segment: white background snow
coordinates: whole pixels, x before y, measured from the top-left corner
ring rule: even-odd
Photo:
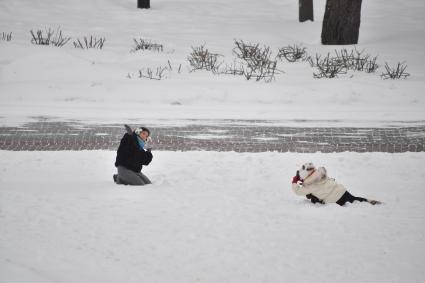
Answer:
[[[412,121],[425,120],[424,108],[425,66],[424,48],[425,42],[425,1],[384,0],[364,1],[358,49],[379,56],[378,61],[382,66],[386,62],[393,66],[399,61],[406,61],[410,75],[409,80],[395,81],[382,80],[378,74],[352,73],[335,80],[315,80],[308,63],[291,64],[283,62],[277,66],[285,72],[270,84],[259,83],[232,76],[215,76],[208,72],[189,73],[187,59],[192,47],[205,44],[210,51],[224,55],[224,60],[229,63],[233,62],[232,50],[236,39],[269,45],[276,55],[278,48],[297,43],[305,46],[310,54],[333,52],[338,46],[320,46],[320,36],[325,0],[315,0],[315,22],[298,23],[298,0],[184,0],[152,0],[152,10],[134,9],[136,0],[75,0],[71,2],[63,0],[18,1],[2,0],[0,4],[0,32],[13,32],[13,41],[9,43],[0,42],[0,102],[1,124],[25,120],[30,116],[52,116],[101,122],[115,122],[141,118],[153,120],[163,119],[218,118],[292,120],[297,118],[316,120],[342,120],[344,124],[354,120],[356,125],[373,122],[380,124],[390,121]],[[88,50],[75,49],[71,42],[62,48],[31,45],[30,29],[62,28],[64,35],[76,39],[91,35],[106,37],[104,50]],[[165,66],[169,59],[175,70],[182,63],[182,73],[172,72],[168,78],[159,82],[146,79],[127,78],[127,74],[136,74],[141,68]],[[130,52],[133,46],[133,39],[141,37],[164,45],[164,52]]]
[[[176,152],[154,152],[153,164],[143,169],[155,184],[141,188],[117,186],[112,181],[115,152],[101,151],[66,152],[16,152],[0,151],[0,282],[342,282],[422,282],[425,275],[424,153],[385,154],[381,153],[340,153],[336,154]],[[384,81],[377,75],[354,73],[331,80],[315,80],[307,63],[279,64],[285,72],[269,84],[246,81],[241,77],[215,76],[206,72],[188,73],[186,59],[192,47],[205,43],[208,48],[232,60],[233,39],[238,39],[270,45],[273,49],[295,43],[304,45],[311,54],[333,52],[334,46],[320,46],[320,32],[325,0],[315,0],[315,22],[298,23],[298,1],[276,0],[190,0],[184,1],[152,0],[152,9],[145,11],[135,9],[135,1],[61,0],[0,0],[0,32],[13,32],[13,42],[0,42],[0,125],[18,125],[37,116],[105,123],[128,122],[150,125],[161,123],[180,124],[189,119],[272,119],[281,125],[297,125],[299,119],[306,119],[308,125],[373,126],[422,124],[425,119],[425,69],[425,2],[418,0],[363,1],[359,48],[379,56],[380,63],[406,61],[410,78],[400,81]],[[330,174],[349,188],[353,194],[382,200],[384,205],[375,207],[358,203],[342,208],[335,205],[316,206],[294,195],[290,189],[290,180],[298,166],[307,160],[326,166]],[[67,35],[74,38],[92,34],[106,37],[105,49],[85,51],[76,49],[70,44],[62,48],[31,45],[29,30],[58,27]],[[183,73],[172,72],[166,80],[156,81],[126,77],[141,68],[164,66],[169,59],[174,66],[183,65]],[[147,52],[130,53],[133,38],[147,38],[164,45],[164,53]]]
[[[143,170],[155,183],[142,188],[115,185],[112,181],[114,152],[96,151],[77,152],[2,152],[0,179],[0,278],[2,282],[287,282],[421,282],[424,277],[424,207],[423,203],[425,174],[422,170],[425,153],[388,154],[368,153],[308,154],[185,152],[156,152],[153,164]],[[382,200],[386,204],[379,206],[356,203],[343,208],[336,205],[314,205],[294,195],[289,186],[295,167],[301,160],[310,160],[318,164],[326,164],[329,174],[348,187],[353,194]]]

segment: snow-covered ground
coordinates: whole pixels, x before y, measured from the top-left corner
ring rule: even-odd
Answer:
[[[425,176],[423,169],[425,153],[384,154],[380,153],[305,154],[273,153],[250,154],[205,152],[155,152],[154,162],[143,170],[155,184],[144,187],[117,186],[112,181],[115,152],[101,151],[77,152],[0,152],[0,281],[5,283],[36,282],[343,282],[422,282],[425,275],[425,207],[423,203]],[[342,208],[336,205],[313,205],[293,194],[290,188],[291,177],[299,164],[309,160],[328,167],[329,174],[347,186],[354,194],[382,200],[385,204],[377,206],[357,202]]]
[[[424,153],[385,154],[379,153],[340,153],[336,154],[176,152],[155,152],[155,160],[143,171],[154,181],[153,185],[141,187],[116,186],[112,181],[115,153],[106,151],[60,152],[0,152],[0,282],[273,282],[421,282],[425,276],[425,258]],[[313,80],[312,69],[305,63],[279,63],[279,68],[286,71],[270,83],[247,81],[240,77],[213,75],[207,72],[189,72],[187,59],[192,47],[204,44],[213,52],[222,54],[225,61],[232,62],[233,40],[237,39],[269,45],[275,50],[286,45],[302,44],[310,54],[333,52],[335,46],[320,46],[320,34],[325,0],[314,0],[316,22],[298,23],[298,0],[152,0],[152,10],[136,10],[136,0],[0,0],[0,32],[13,32],[12,42],[0,41],[0,125],[20,124],[41,116],[59,120],[67,119],[104,123],[129,122],[133,125],[176,124],[187,123],[189,119],[206,119],[195,123],[215,123],[223,119],[274,120],[268,123],[283,125],[348,125],[352,126],[423,125],[425,118],[425,50],[425,1],[384,0],[363,1],[359,48],[379,57],[379,63],[405,61],[412,76],[402,81],[382,80],[377,74],[352,73],[333,80]],[[384,200],[384,205],[374,207],[357,203],[346,207],[313,205],[293,194],[290,189],[290,179],[297,167],[307,160],[327,167],[331,175],[346,185],[354,194]],[[59,27],[74,39],[89,35],[107,37],[104,50],[87,50],[74,49],[71,43],[62,48],[31,45],[29,30]],[[162,81],[134,78],[140,68],[166,66],[169,60],[174,70]],[[164,52],[131,52],[133,38],[145,38],[164,45]],[[181,74],[175,71],[181,63]]]
[[[378,55],[380,64],[406,61],[411,76],[406,80],[398,81],[383,80],[376,74],[354,73],[331,80],[313,78],[311,69],[307,63],[280,63],[278,68],[286,71],[269,84],[247,81],[241,77],[215,76],[208,72],[189,73],[187,57],[192,47],[204,44],[213,52],[222,54],[225,61],[231,64],[234,38],[269,45],[276,55],[278,48],[296,43],[305,46],[310,54],[333,52],[336,46],[320,46],[320,36],[325,0],[314,1],[316,22],[298,23],[298,0],[184,0],[153,0],[151,10],[135,9],[136,0],[75,0],[71,2],[64,0],[41,0],[36,2],[28,0],[1,0],[0,5],[0,32],[13,32],[13,42],[0,42],[0,124],[20,123],[32,116],[43,116],[101,122],[123,122],[132,119],[152,122],[159,119],[215,119],[219,118],[242,119],[268,119],[290,121],[295,119],[324,120],[337,122],[372,123],[379,124],[394,121],[425,121],[425,98],[422,91],[425,87],[425,17],[425,1],[384,0],[364,1],[358,50],[364,49],[372,55]],[[31,45],[29,30],[59,27],[63,30],[64,35],[74,39],[89,35],[106,37],[105,49],[86,51],[74,48],[71,42],[62,48]],[[158,81],[126,77],[142,68],[166,66],[169,59],[174,69],[166,80]],[[164,52],[142,52],[130,53],[134,38],[145,38],[164,45]],[[175,71],[181,63],[183,68],[180,75]]]

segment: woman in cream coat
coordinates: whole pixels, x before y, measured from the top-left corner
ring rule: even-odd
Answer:
[[[316,168],[312,163],[305,163],[297,173],[292,182],[292,190],[298,195],[306,196],[311,194],[325,203],[336,203],[342,206],[347,202],[353,203],[353,201],[368,202],[373,205],[381,203],[375,200],[371,200],[364,198],[351,195],[343,185],[336,182],[334,178],[328,178],[326,169],[323,167]]]

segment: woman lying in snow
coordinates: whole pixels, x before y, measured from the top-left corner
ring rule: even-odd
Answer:
[[[133,132],[129,126],[125,125],[127,132],[121,140],[117,153],[115,165],[117,168],[118,174],[113,175],[114,182],[118,184],[133,185],[142,185],[151,184],[151,181],[141,172],[143,165],[148,165],[152,160],[153,156],[151,152],[150,138],[150,131],[145,127],[137,128]]]
[[[373,205],[381,203],[375,200],[370,200],[365,198],[352,196],[343,185],[336,182],[335,179],[329,178],[324,167],[320,167],[316,169],[313,163],[305,163],[292,179],[292,189],[296,194],[305,196],[314,203],[318,202],[321,203],[336,203],[341,206],[345,205],[345,203],[349,202],[351,203],[356,200],[362,202],[368,202]]]

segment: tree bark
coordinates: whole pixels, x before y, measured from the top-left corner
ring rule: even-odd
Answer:
[[[358,43],[360,23],[361,13],[361,8],[362,0],[327,0],[324,17],[321,38],[322,44],[329,45],[341,45],[356,44]]]
[[[137,8],[145,9],[149,9],[150,7],[150,0],[138,0],[137,3]]]
[[[314,21],[313,10],[313,0],[299,0],[299,21],[302,22],[309,20]]]

